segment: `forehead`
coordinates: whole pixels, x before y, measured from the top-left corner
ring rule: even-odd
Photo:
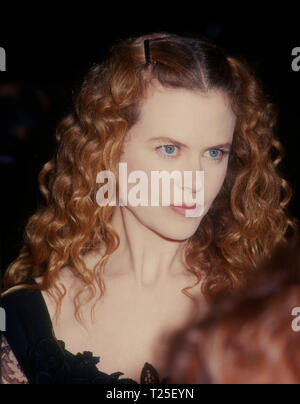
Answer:
[[[227,97],[224,93],[217,91],[211,91],[204,94],[199,92],[183,89],[168,89],[161,86],[156,86],[151,88],[141,107],[141,111],[140,118],[135,128],[135,132],[145,140],[156,135],[177,136],[178,140],[191,140],[199,138],[206,140],[221,138],[224,140],[230,140],[234,130],[236,118],[230,107],[229,101]]]

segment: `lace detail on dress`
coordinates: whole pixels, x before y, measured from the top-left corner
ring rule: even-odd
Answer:
[[[5,337],[1,334],[1,374],[0,372],[1,377],[0,384],[29,384],[28,380],[23,373],[18,362]]]
[[[141,376],[141,384],[160,384],[158,372],[156,370],[152,365],[147,362],[146,362],[142,371]]]
[[[65,349],[65,343],[61,340],[56,341],[55,339],[48,337],[41,340],[30,350],[29,357],[35,378],[35,384],[121,384],[138,384],[138,382],[129,378],[119,379],[124,373],[120,372],[116,372],[110,375],[100,371],[96,365],[100,362],[100,357],[95,357],[89,350],[75,355]],[[141,374],[140,384],[166,383],[166,379],[160,382],[158,374],[154,367],[150,364],[146,362]]]

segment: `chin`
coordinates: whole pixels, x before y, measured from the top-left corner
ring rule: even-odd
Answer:
[[[157,207],[146,207],[148,208],[130,209],[139,222],[152,231],[164,238],[176,241],[183,241],[193,236],[197,230],[202,220],[203,216],[196,218],[187,218],[183,216],[177,214],[173,212],[170,213],[163,208],[158,209]]]
[[[184,241],[192,237],[195,233],[197,229],[197,228],[193,231],[188,231],[184,232],[182,231],[178,232],[170,231],[163,231],[165,232],[160,231],[160,235],[164,238],[171,240],[178,241]]]
[[[200,224],[199,221],[191,223],[180,224],[175,222],[171,223],[164,223],[163,221],[158,225],[153,225],[148,227],[153,231],[162,237],[168,239],[176,241],[184,241],[188,239],[193,236],[196,232]]]

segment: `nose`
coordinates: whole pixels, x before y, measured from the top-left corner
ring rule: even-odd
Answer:
[[[202,191],[204,187],[204,172],[201,161],[200,162],[198,157],[193,163],[193,161],[187,166],[183,172],[183,185],[182,190],[187,192],[193,194],[193,196],[197,193]]]
[[[200,170],[192,171],[194,170],[186,170],[182,172],[182,181],[180,182],[176,181],[175,185],[180,191],[185,193],[190,197],[195,198],[197,194],[198,194],[204,191],[204,171]]]
[[[182,188],[183,191],[193,195],[194,196],[203,190],[204,182],[202,177],[204,176],[204,171],[203,173],[202,171],[197,174],[198,173],[193,173],[192,184],[194,185],[190,186],[189,185],[190,182],[188,180],[188,184],[186,184],[186,180],[184,178],[184,184]],[[194,178],[196,175],[196,179]]]

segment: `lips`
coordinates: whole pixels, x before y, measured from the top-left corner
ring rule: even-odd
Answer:
[[[199,217],[203,214],[203,209],[201,205],[193,204],[195,205],[190,206],[186,205],[180,206],[170,205],[170,208],[175,212],[183,216],[192,218]]]
[[[179,205],[169,205],[172,207],[184,209],[186,210],[187,209],[194,209],[198,206],[197,205],[195,202],[193,205],[185,205],[187,204]]]

